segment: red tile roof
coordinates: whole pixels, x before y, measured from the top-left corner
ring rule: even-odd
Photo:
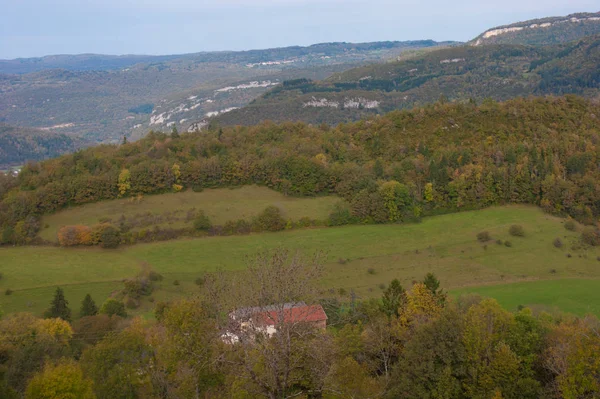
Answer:
[[[321,305],[306,305],[282,309],[284,321],[284,323],[313,322],[324,321],[328,319]],[[255,315],[257,320],[258,321],[267,325],[274,325],[279,324],[279,320],[281,312],[279,311],[272,310],[270,311],[260,312]]]

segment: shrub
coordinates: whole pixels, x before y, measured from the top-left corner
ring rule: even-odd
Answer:
[[[154,310],[155,317],[159,322],[162,319],[164,314],[168,307],[168,303],[162,301],[157,303]]]
[[[196,217],[195,217],[193,225],[195,230],[200,231],[208,231],[212,226],[212,225],[209,218],[205,214],[203,211],[199,211]]]
[[[588,245],[595,246],[596,246],[600,245],[600,231],[596,228],[591,227],[584,229],[582,233],[581,234],[581,238],[584,243]]]
[[[504,242],[504,245],[507,247],[512,247],[512,243],[511,242],[507,240],[507,241]]]
[[[285,229],[286,222],[282,216],[279,208],[274,206],[268,206],[265,210],[258,215],[254,221],[254,226],[257,231],[280,231]]]
[[[522,237],[525,236],[525,232],[523,227],[520,225],[511,225],[509,229],[509,234],[512,236],[518,237]]]
[[[572,258],[572,254],[570,253],[569,252],[566,256],[568,257],[566,258]]]
[[[174,280],[173,284],[176,286],[179,286],[180,284],[181,283],[177,280]]]
[[[205,280],[205,278],[203,277],[199,277],[195,279],[195,283],[196,285],[201,286],[204,284]]]
[[[330,214],[328,218],[327,224],[330,226],[339,226],[344,225],[351,224],[356,222],[356,218],[352,214],[350,206],[345,202],[340,201],[334,205],[334,208]]]
[[[372,275],[376,274],[376,272],[374,268],[368,268],[367,273],[368,271],[368,274]]]
[[[92,245],[92,239],[91,230],[88,226],[80,225],[74,225],[72,226],[64,226],[59,229],[58,234],[58,240],[61,246]]]
[[[477,240],[482,243],[491,240],[491,236],[489,232],[487,231],[482,231],[477,234]]]
[[[340,296],[344,296],[348,294],[347,293],[346,289],[342,288],[339,288],[338,293]]]
[[[125,301],[125,306],[130,309],[135,309],[139,307],[140,305],[139,301],[131,297],[127,297]]]
[[[552,274],[556,274],[557,272],[557,270],[555,269],[551,269],[550,272]]]
[[[497,239],[496,242],[497,245],[503,245],[504,243],[501,239]]]
[[[9,288],[8,287],[5,291],[5,295],[7,295],[7,296],[12,294],[14,291]]]
[[[0,272],[0,279],[1,281],[3,277],[3,273]]]
[[[384,290],[386,289],[386,285],[384,283],[380,283],[379,285],[378,283],[378,287],[380,290]]]
[[[124,280],[124,288],[122,292],[126,296],[133,298],[139,298],[142,296],[147,296],[151,294],[153,289],[152,285],[148,279],[144,278],[133,278],[135,279]]]
[[[553,242],[554,247],[558,248],[562,248],[563,247],[563,243],[561,239],[560,238],[556,238]]]
[[[125,310],[125,306],[122,302],[112,298],[110,298],[103,304],[100,310],[100,313],[110,316],[116,315],[122,317],[127,317],[127,314]]]
[[[565,229],[569,230],[570,231],[576,231],[577,229],[577,225],[575,221],[571,219],[568,219],[564,224]]]
[[[100,238],[100,244],[102,248],[111,249],[117,248],[119,246],[121,238],[120,237],[120,232],[114,227],[109,225],[103,229]]]
[[[157,272],[153,271],[151,271],[148,273],[148,277],[150,281],[161,281],[163,280],[163,276]]]
[[[344,264],[348,263],[347,262],[347,260],[342,258],[340,258],[339,260],[338,258],[338,263],[343,265]]]

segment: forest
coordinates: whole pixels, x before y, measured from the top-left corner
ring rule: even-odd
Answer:
[[[549,213],[569,216],[584,224],[593,225],[600,212],[599,172],[597,166],[600,105],[595,101],[569,95],[564,97],[520,98],[501,103],[488,100],[483,102],[451,103],[444,101],[410,111],[398,111],[359,122],[335,126],[266,122],[253,127],[213,127],[207,132],[189,134],[150,132],[146,138],[137,142],[94,147],[44,162],[27,164],[18,176],[4,175],[0,177],[0,211],[1,241],[6,244],[42,243],[37,236],[41,216],[64,208],[114,198],[253,184],[268,186],[290,196],[314,196],[334,194],[342,199],[327,221],[329,225],[416,222],[423,216],[515,203],[538,205]],[[587,241],[594,245],[598,243],[599,232],[590,226]],[[119,225],[106,227],[119,231]]]
[[[322,253],[306,254],[277,249],[248,256],[245,271],[236,274],[208,273],[200,282],[197,297],[168,303],[156,303],[155,321],[128,318],[122,303],[110,299],[99,308],[89,295],[80,304],[70,304],[59,287],[43,319],[28,313],[16,313],[0,318],[0,397],[5,398],[247,398],[487,398],[592,398],[600,396],[598,354],[600,350],[600,324],[597,318],[535,312],[526,307],[512,313],[505,310],[494,300],[472,295],[450,298],[440,287],[440,281],[431,273],[405,289],[396,279],[388,284],[380,298],[342,303],[319,290],[315,283],[322,270]],[[316,303],[318,297],[327,317],[327,330],[304,321],[285,322],[285,306],[275,311],[274,334],[270,335],[252,323],[232,340],[232,309],[286,303]],[[128,295],[148,296],[159,275],[151,272],[125,282]]]

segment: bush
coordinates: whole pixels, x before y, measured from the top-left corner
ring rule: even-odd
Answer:
[[[88,226],[80,225],[76,225],[72,226],[64,226],[59,229],[58,234],[58,240],[61,246],[92,245],[92,230]]]
[[[477,234],[477,240],[480,242],[486,242],[491,240],[491,236],[489,232],[487,231],[482,231]]]
[[[111,249],[117,248],[119,246],[121,239],[119,230],[112,226],[106,226],[102,231],[100,237],[100,244],[102,248]]]
[[[380,290],[384,290],[386,289],[386,285],[384,283],[380,283],[379,285],[378,283],[378,287]]]
[[[497,245],[503,245],[504,243],[501,239],[497,239],[496,242]]]
[[[356,222],[356,218],[353,216],[349,205],[345,202],[339,201],[341,202],[336,203],[333,209],[328,218],[327,224],[330,226],[339,226],[344,225],[351,224]]]
[[[562,248],[563,247],[563,243],[561,239],[560,238],[556,238],[553,242],[554,247],[558,248]]]
[[[504,242],[504,245],[507,247],[512,247],[512,243],[511,242],[507,240],[507,241]]]
[[[173,285],[178,286],[180,285],[180,282],[178,280],[174,280]]]
[[[196,231],[208,231],[212,226],[212,225],[209,218],[205,214],[203,211],[199,211],[197,215],[194,220],[193,226]]]
[[[8,289],[5,290],[5,295],[7,295],[7,296],[12,294],[14,291],[8,288]]]
[[[3,278],[3,273],[0,272],[0,280],[4,279]]]
[[[600,245],[600,231],[596,228],[594,228],[590,227],[590,228],[583,229],[585,230],[581,233],[581,238],[584,243],[588,245],[595,246],[596,246]]]
[[[285,229],[286,222],[282,216],[280,209],[274,206],[269,206],[260,214],[256,218],[253,223],[255,230],[260,231],[280,231]]]
[[[125,306],[122,302],[115,299],[110,298],[103,304],[100,310],[100,313],[110,316],[116,315],[122,317],[127,317],[127,314],[125,310]]]
[[[338,263],[343,265],[344,264],[348,263],[347,262],[347,260],[342,258],[340,258],[339,260],[338,258]]]
[[[347,293],[346,289],[343,288],[339,288],[338,293],[341,296],[346,296],[347,294]]]
[[[199,286],[200,286],[204,285],[205,279],[204,277],[199,277],[195,279],[195,284]]]
[[[374,268],[368,268],[367,273],[368,271],[368,274],[372,275],[376,274],[376,272]]]
[[[127,298],[125,301],[125,306],[130,309],[135,309],[139,307],[140,305],[139,301],[131,297],[127,297]]]
[[[565,229],[569,230],[570,231],[576,231],[577,229],[577,225],[575,221],[571,219],[570,219],[566,221],[564,225]]]
[[[163,276],[160,274],[154,271],[150,271],[148,275],[149,280],[152,281],[161,281],[163,280]]]
[[[525,236],[525,232],[523,227],[520,225],[511,225],[509,229],[509,234],[512,236],[518,237],[522,237]]]

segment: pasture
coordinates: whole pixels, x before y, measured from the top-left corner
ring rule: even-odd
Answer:
[[[255,186],[243,186],[234,188],[206,189],[201,192],[188,191],[143,197],[139,200],[132,198],[127,198],[104,201],[66,209],[51,215],[44,216],[40,236],[47,241],[57,242],[57,231],[63,226],[80,224],[89,226],[107,220],[115,223],[122,217],[135,220],[141,223],[152,223],[143,227],[155,226],[177,228],[191,226],[191,221],[185,219],[189,210],[203,210],[213,224],[220,224],[239,219],[249,220],[264,210],[267,206],[274,205],[281,209],[284,218],[296,221],[303,217],[321,220],[326,220],[334,206],[340,199],[334,196],[309,198],[289,197],[265,187]]]
[[[321,282],[325,296],[348,295],[352,290],[361,298],[376,297],[392,278],[398,278],[406,288],[415,280],[421,280],[427,272],[434,272],[442,282],[442,287],[452,293],[476,292],[498,298],[510,310],[521,304],[554,307],[579,314],[589,311],[600,315],[594,290],[600,283],[600,249],[579,247],[579,233],[565,230],[562,219],[545,214],[539,208],[524,206],[506,206],[425,218],[422,223],[403,225],[372,225],[293,230],[244,236],[212,237],[143,244],[111,250],[91,248],[67,249],[48,247],[0,248],[0,270],[3,274],[0,284],[0,304],[5,312],[20,311],[42,312],[47,306],[55,286],[62,285],[75,313],[83,297],[88,291],[100,305],[112,291],[122,288],[122,279],[135,276],[145,263],[165,277],[152,295],[155,302],[198,292],[194,280],[205,272],[219,269],[234,271],[244,268],[244,258],[261,250],[280,246],[304,252],[323,251],[326,256],[325,273]],[[511,237],[508,231],[511,224],[521,224],[525,230],[525,237]],[[484,230],[490,233],[492,240],[483,244],[476,239],[476,234]],[[148,314],[154,305],[146,301],[135,312]],[[565,244],[561,249],[553,246],[553,239],[560,237]],[[14,290],[11,296],[2,294],[7,288]],[[560,292],[560,300],[550,294]],[[503,245],[508,240],[512,246]]]

